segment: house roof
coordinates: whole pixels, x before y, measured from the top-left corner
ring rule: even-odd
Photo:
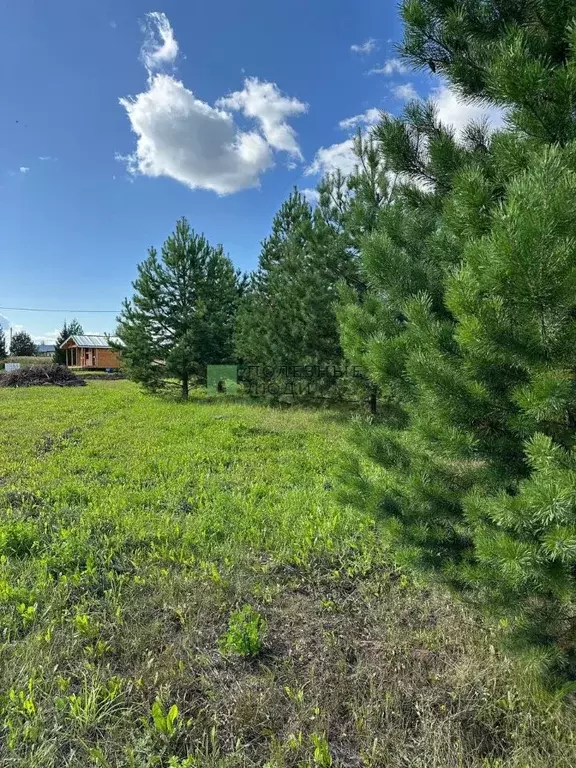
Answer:
[[[84,348],[110,348],[109,340],[117,344],[122,344],[122,343],[119,337],[112,336],[108,337],[103,335],[71,335],[61,346],[62,349],[71,339],[77,347]]]

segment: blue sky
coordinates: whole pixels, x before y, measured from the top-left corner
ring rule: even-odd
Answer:
[[[337,165],[346,170],[350,161],[349,138],[356,126],[367,127],[380,109],[397,112],[411,95],[438,97],[444,117],[458,126],[479,108],[460,104],[452,93],[428,76],[406,71],[395,58],[394,42],[401,40],[401,24],[394,4],[375,0],[293,0],[287,4],[270,0],[164,1],[160,6],[137,0],[51,0],[21,0],[4,4],[0,43],[4,56],[0,153],[0,306],[89,310],[117,310],[149,245],[159,246],[183,214],[214,243],[222,243],[236,265],[246,271],[256,266],[260,241],[267,235],[273,215],[294,185],[313,190],[323,171]],[[73,312],[37,313],[0,309],[0,323],[25,327],[36,339],[49,338]],[[113,331],[115,314],[77,314],[87,332]]]

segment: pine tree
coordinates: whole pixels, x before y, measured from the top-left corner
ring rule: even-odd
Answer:
[[[494,211],[486,234],[468,243],[460,270],[447,280],[446,301],[456,320],[455,336],[460,357],[456,367],[439,353],[426,375],[420,374],[431,400],[438,404],[442,420],[470,444],[462,459],[479,463],[474,472],[478,478],[461,502],[474,550],[459,569],[467,589],[473,584],[494,615],[506,617],[515,642],[528,653],[533,664],[549,668],[576,662],[574,603],[576,596],[576,499],[574,492],[576,473],[576,389],[573,378],[576,367],[576,273],[574,262],[576,228],[572,208],[576,187],[576,147],[573,143],[564,150],[557,147],[536,152],[528,168],[509,183],[505,203]],[[448,367],[456,368],[466,395],[455,393],[451,400],[440,391],[437,370]],[[465,179],[459,197],[472,194],[473,179]]]
[[[243,285],[229,258],[225,255],[221,246],[213,248],[203,235],[196,234],[185,219],[180,219],[174,232],[163,245],[160,258],[155,248],[150,248],[148,258],[138,266],[138,275],[133,284],[135,292],[131,300],[126,300],[119,318],[117,334],[122,341],[121,352],[124,366],[130,376],[151,389],[157,388],[166,375],[180,379],[183,399],[188,397],[190,379],[194,376],[203,377],[205,365],[231,362],[233,358],[233,335],[236,310]]]
[[[303,311],[303,298],[301,293],[302,271],[312,250],[314,241],[312,209],[302,195],[295,190],[283,205],[273,220],[271,235],[263,242],[257,270],[251,275],[249,288],[238,315],[236,334],[236,347],[239,358],[245,363],[271,366],[300,363],[307,355],[306,338],[306,322]]]
[[[26,331],[19,331],[12,336],[10,348],[10,356],[32,356],[36,354],[36,346],[31,336]]]
[[[357,161],[356,169],[348,178],[342,179],[339,173],[328,176],[319,187],[320,206],[336,199],[335,218],[348,249],[354,254],[355,274],[347,281],[342,281],[339,287],[339,300],[336,305],[336,312],[339,324],[341,344],[347,361],[364,374],[361,378],[353,378],[353,392],[369,399],[372,414],[376,415],[378,399],[382,393],[376,376],[368,354],[367,341],[370,335],[375,332],[383,318],[380,311],[383,306],[377,287],[373,283],[360,258],[361,248],[371,233],[380,228],[394,199],[397,180],[371,136],[364,136],[359,132],[353,145]]]
[[[1,325],[0,327],[0,360],[1,360],[7,357],[7,352],[6,339],[4,331]]]
[[[251,288],[240,309],[237,332],[237,348],[240,358],[245,362],[274,366],[293,365],[316,365],[318,371],[340,369],[345,365],[338,318],[340,304],[354,302],[365,289],[358,262],[359,241],[374,224],[380,207],[389,203],[390,184],[373,144],[359,136],[356,142],[358,170],[347,178],[340,173],[328,174],[318,187],[319,201],[314,210],[299,192],[294,191],[275,217],[271,235],[263,244],[258,268],[252,277]],[[321,391],[336,394],[357,390],[358,381],[338,380],[338,384],[329,376],[322,380]]]
[[[55,349],[53,357],[53,361],[55,364],[64,365],[66,364],[66,351],[61,349],[61,345],[72,335],[80,335],[84,334],[83,327],[75,317],[68,325],[65,320],[62,328],[55,342]]]
[[[371,372],[397,407],[393,420],[358,432],[359,455],[349,460],[345,498],[355,499],[381,516],[399,561],[435,574],[497,619],[506,638],[522,650],[534,669],[573,673],[576,656],[574,617],[576,560],[575,441],[574,333],[575,299],[573,200],[575,179],[573,3],[485,3],[409,0],[402,8],[407,24],[403,52],[412,63],[445,73],[460,92],[507,106],[509,131],[489,137],[482,126],[470,126],[460,140],[436,122],[432,106],[410,104],[403,120],[384,119],[375,132],[382,152],[402,178],[401,201],[362,246],[363,265],[381,297],[368,318],[360,317],[350,336],[372,364]]]
[[[483,99],[510,109],[510,121],[526,135],[548,143],[565,143],[576,137],[576,123],[573,118],[574,77],[575,9],[572,0],[455,0],[402,0],[401,12],[406,24],[401,54],[416,68],[429,68],[435,73],[444,75],[464,96]]]

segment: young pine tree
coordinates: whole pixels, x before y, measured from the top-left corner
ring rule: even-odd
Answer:
[[[83,327],[75,317],[68,325],[65,320],[62,329],[61,329],[55,342],[55,349],[53,357],[53,361],[55,364],[64,365],[66,362],[66,351],[61,349],[61,345],[72,335],[80,335],[84,334]]]
[[[573,106],[575,97],[573,3],[448,3],[437,0],[411,0],[403,5],[407,26],[403,53],[418,65],[442,71],[464,92],[508,107],[509,132],[488,138],[482,128],[471,126],[460,140],[425,115],[425,107],[410,106],[403,122],[385,119],[376,132],[382,150],[403,178],[428,185],[429,192],[406,188],[392,218],[364,242],[362,262],[381,295],[382,316],[361,342],[375,378],[383,383],[401,415],[395,421],[360,432],[359,442],[373,469],[367,474],[361,462],[352,462],[348,476],[350,492],[381,515],[399,560],[437,575],[500,621],[500,627],[537,670],[554,670],[572,676],[575,670],[576,544],[576,504],[574,500],[576,418],[574,346],[576,307],[572,202],[576,183]],[[424,223],[429,215],[429,226],[418,239],[398,237]]]
[[[314,246],[313,216],[311,206],[300,193],[294,191],[274,218],[270,236],[263,242],[257,270],[250,276],[249,288],[238,313],[236,333],[236,348],[238,356],[244,363],[273,366],[287,364],[301,364],[309,353],[307,338],[311,335],[309,326],[313,319],[306,315],[307,308],[302,292],[302,283],[311,276],[307,269],[307,260]]]
[[[574,261],[576,229],[572,208],[576,187],[576,147],[573,142],[564,149],[557,147],[536,152],[528,168],[509,182],[505,203],[494,211],[486,234],[468,243],[460,270],[447,280],[446,302],[456,321],[455,336],[460,356],[456,366],[437,352],[427,372],[419,375],[445,426],[457,431],[470,446],[461,459],[478,461],[477,480],[461,502],[473,549],[459,569],[467,589],[473,586],[494,615],[506,618],[512,638],[534,664],[548,669],[566,665],[569,676],[576,670],[576,454],[576,269]],[[456,371],[468,396],[450,398],[440,391],[441,369]],[[463,179],[459,197],[474,195],[474,178]]]
[[[238,274],[220,246],[213,248],[203,235],[196,234],[185,219],[180,219],[174,232],[163,245],[160,258],[155,248],[150,248],[148,258],[138,266],[138,275],[133,285],[135,291],[132,300],[126,300],[119,318],[117,334],[122,342],[121,352],[125,368],[131,377],[151,389],[158,387],[164,375],[180,380],[183,399],[188,397],[190,379],[194,376],[203,376],[205,365],[231,362],[233,354],[233,334],[236,311],[242,287]]]

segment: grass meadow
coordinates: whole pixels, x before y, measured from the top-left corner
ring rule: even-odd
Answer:
[[[497,649],[496,639],[480,620],[441,591],[420,584],[397,569],[378,532],[378,521],[337,504],[335,470],[346,447],[347,416],[324,410],[275,408],[225,397],[213,400],[199,393],[185,404],[147,396],[127,381],[93,381],[85,387],[0,390],[0,765],[4,768],[62,768],[66,766],[130,768],[375,766],[438,768],[468,766],[487,768],[571,766],[576,765],[576,722],[572,702],[524,689],[520,675]]]
[[[48,357],[34,356],[15,356],[2,359],[0,359],[0,371],[3,371],[5,363],[19,363],[23,367],[27,367],[41,365],[52,365],[52,356]]]

